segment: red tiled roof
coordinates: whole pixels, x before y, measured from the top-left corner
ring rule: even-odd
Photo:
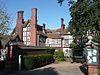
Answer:
[[[61,38],[60,35],[61,34],[53,33],[48,33],[47,36],[49,38]]]

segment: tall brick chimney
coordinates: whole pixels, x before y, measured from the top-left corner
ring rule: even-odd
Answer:
[[[64,30],[65,29],[64,20],[65,19],[61,18],[61,29]]]
[[[17,16],[17,18],[16,29],[15,33],[18,35],[19,35],[21,41],[23,41],[23,36],[22,27],[24,19],[23,20],[23,15],[24,11],[18,11]]]
[[[31,45],[33,46],[37,46],[37,8],[32,8],[31,16],[30,29],[30,35],[31,33],[30,37]]]
[[[45,35],[46,31],[45,28],[45,24],[43,24],[42,29],[42,30]]]

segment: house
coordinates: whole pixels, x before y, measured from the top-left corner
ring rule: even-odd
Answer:
[[[15,34],[19,35],[20,38],[23,43],[28,46],[44,46],[45,44],[46,37],[45,32],[45,24],[42,25],[44,26],[42,26],[38,24],[37,23],[37,8],[32,8],[31,15],[31,19],[29,19],[26,21],[24,21],[23,16],[24,11],[18,11],[17,21],[16,26],[13,32],[12,31],[12,35],[16,35]]]
[[[0,61],[4,61],[8,56],[12,56],[11,45],[11,44],[15,44],[13,45],[17,44],[15,45],[22,44],[20,41],[20,39],[18,35],[4,35],[0,34]]]
[[[62,17],[61,19],[61,28],[54,30],[47,29],[46,32],[47,38],[45,44],[45,45],[49,47],[53,47],[60,50],[63,50],[64,54],[64,56],[68,57],[72,56],[72,51],[70,47],[71,42],[72,44],[73,38],[70,32],[67,31],[67,29],[65,29],[64,19]]]
[[[24,11],[18,11],[16,26],[13,32],[12,31],[12,35],[16,35],[17,34],[20,38],[20,39],[23,43],[24,45],[29,46],[34,46],[45,47],[43,46],[58,48],[63,50],[64,52],[68,50],[69,53],[70,47],[70,43],[71,45],[73,38],[72,40],[72,36],[65,28],[64,20],[65,19],[61,18],[61,28],[55,30],[45,29],[45,24],[42,25],[42,26],[37,23],[37,8],[32,8],[31,13],[31,19],[29,19],[26,21],[24,21],[23,16]]]
[[[2,50],[6,49],[6,53],[8,54],[10,53],[7,53],[8,51],[7,47],[10,46],[9,48],[13,47],[10,45],[21,45],[22,48],[22,46],[33,47],[31,46],[37,47],[35,46],[40,47],[45,47],[45,46],[49,47],[53,47],[58,49],[63,50],[64,54],[64,55],[69,57],[70,56],[72,51],[71,52],[70,43],[71,45],[73,38],[72,40],[72,36],[65,28],[64,20],[65,19],[61,18],[61,28],[55,30],[45,29],[45,24],[42,25],[42,26],[37,23],[37,8],[32,8],[31,13],[31,18],[26,21],[24,21],[23,16],[24,11],[18,11],[17,16],[16,27],[14,29],[12,33],[8,38],[8,35],[6,39],[6,36],[1,37],[2,39],[0,41],[1,44],[4,45],[1,49],[4,49]],[[12,56],[12,54],[11,52],[9,56]],[[2,54],[1,53],[1,58],[2,58]],[[12,50],[10,49],[8,50],[10,51]],[[0,52],[2,53],[4,52]]]

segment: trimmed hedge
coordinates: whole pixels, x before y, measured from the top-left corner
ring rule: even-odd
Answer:
[[[32,69],[43,66],[47,64],[49,64],[53,62],[53,55],[51,54],[44,54],[40,55],[30,55],[24,56],[24,67],[27,69]]]

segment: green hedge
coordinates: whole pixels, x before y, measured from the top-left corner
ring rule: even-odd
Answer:
[[[54,57],[55,61],[64,61],[64,55],[62,51],[58,51],[54,53]]]
[[[45,65],[53,62],[53,55],[51,54],[43,54],[41,55],[30,55],[24,56],[24,65],[26,69],[32,69],[43,66]]]

